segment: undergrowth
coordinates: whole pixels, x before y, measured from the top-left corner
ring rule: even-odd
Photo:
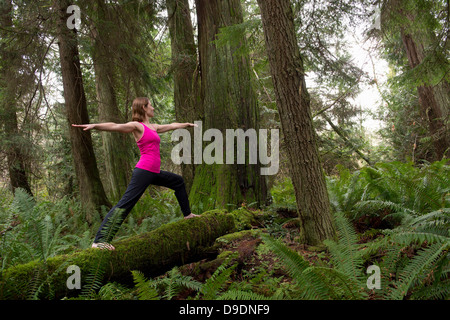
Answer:
[[[330,299],[334,300],[363,299],[448,299],[450,295],[450,265],[449,261],[450,237],[450,170],[445,160],[417,167],[407,163],[381,163],[352,172],[339,167],[339,175],[326,178],[337,237],[325,241],[323,250],[314,250],[298,242],[298,227],[295,223],[296,205],[292,184],[289,179],[284,179],[271,190],[273,201],[272,205],[264,209],[268,214],[265,222],[253,227],[260,229],[251,241],[234,242],[235,247],[226,247],[232,252],[204,277],[186,272],[186,268],[176,267],[159,277],[148,278],[138,270],[131,271],[134,282],[132,287],[117,283],[99,283],[102,273],[102,261],[92,264],[90,280],[77,299],[111,299],[115,300],[134,299],[187,299],[198,300],[207,299]],[[0,271],[12,266],[37,259],[45,260],[56,255],[89,247],[105,212],[98,213],[92,226],[85,222],[81,207],[77,201],[65,198],[55,202],[34,200],[21,190],[17,190],[14,198],[2,197],[0,209]],[[169,192],[156,191],[156,196],[144,196],[119,229],[117,238],[124,238],[157,228],[165,223],[182,218],[175,199]],[[380,272],[379,289],[369,286],[368,266],[376,266]],[[40,284],[36,283],[31,293],[39,291]],[[38,296],[30,293],[30,298]]]

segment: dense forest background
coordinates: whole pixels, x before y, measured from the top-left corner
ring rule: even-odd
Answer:
[[[449,2],[444,0],[257,0],[40,1],[1,0],[0,11],[0,272],[0,297],[36,299],[59,298],[114,299],[448,299],[450,291],[449,272],[450,225],[449,116],[450,105]],[[62,279],[63,291],[54,282],[58,273],[69,276],[59,258],[88,250],[105,213],[121,198],[140,153],[130,135],[77,129],[70,124],[131,121],[131,101],[138,96],[149,96],[155,109],[155,123],[202,121],[202,129],[245,129],[279,129],[279,139],[258,140],[258,146],[279,142],[279,166],[276,174],[262,175],[260,170],[269,165],[249,163],[249,141],[244,164],[175,164],[170,154],[177,143],[168,132],[161,135],[162,169],[184,175],[193,212],[203,216],[190,225],[183,218],[172,190],[151,186],[121,226],[116,239],[128,246],[138,246],[135,237],[162,232],[169,225],[196,256],[179,260],[161,270],[148,269],[151,258],[126,265],[129,280],[107,278],[107,268],[100,262],[117,253],[93,253],[81,291],[67,290]],[[218,233],[194,251],[198,230],[217,227]],[[369,286],[368,266],[381,267],[381,286]],[[233,228],[223,227],[226,213],[234,218]],[[134,255],[150,256],[159,254],[135,249]],[[203,139],[203,149],[212,143]]]

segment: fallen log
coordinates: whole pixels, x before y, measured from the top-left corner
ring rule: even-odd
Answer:
[[[159,275],[176,265],[180,265],[202,259],[217,238],[235,230],[235,219],[233,215],[221,210],[215,210],[204,213],[197,218],[172,222],[152,231],[114,242],[115,251],[95,249],[88,249],[65,255],[61,255],[50,258],[45,261],[38,260],[6,269],[0,276],[0,300],[10,299],[17,300],[34,298],[43,299],[60,299],[64,297],[76,296],[80,294],[81,290],[76,288],[70,290],[67,284],[72,271],[68,272],[68,266],[74,266],[79,269],[81,289],[98,282],[103,284],[109,281],[116,281],[122,283],[131,283],[132,278],[131,271],[138,270],[149,276]]]

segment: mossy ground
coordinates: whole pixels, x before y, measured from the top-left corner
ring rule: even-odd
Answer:
[[[214,259],[200,261],[184,265],[179,268],[183,275],[192,277],[200,282],[204,282],[216,271],[218,267],[224,264],[235,267],[223,290],[249,290],[267,297],[272,297],[275,293],[279,294],[279,298],[287,298],[297,289],[292,279],[278,257],[267,247],[261,239],[261,233],[267,233],[279,238],[292,249],[298,252],[313,265],[325,265],[329,262],[326,253],[313,247],[309,247],[299,243],[299,233],[297,225],[286,223],[292,219],[292,213],[287,213],[283,210],[272,212],[256,211],[251,220],[250,209],[241,208],[230,213],[240,222],[236,223],[241,227],[238,231],[224,235],[216,239],[214,246],[218,253]],[[193,290],[185,289],[174,299],[187,299],[194,298],[196,294]]]

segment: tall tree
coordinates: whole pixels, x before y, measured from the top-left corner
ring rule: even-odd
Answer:
[[[0,1],[0,37],[2,41],[0,45],[1,64],[0,69],[0,86],[2,93],[0,117],[2,125],[2,130],[5,138],[3,140],[6,156],[11,186],[13,191],[17,188],[22,188],[32,195],[26,168],[26,155],[23,135],[20,133],[18,125],[17,112],[19,92],[19,81],[24,76],[20,74],[20,70],[22,62],[22,56],[14,46],[15,42],[11,34],[13,33],[12,4],[10,0]]]
[[[122,116],[118,107],[116,92],[114,85],[116,73],[115,62],[115,58],[111,56],[111,52],[117,52],[118,47],[123,40],[126,34],[117,28],[111,13],[104,0],[97,0],[89,3],[94,6],[91,10],[96,15],[91,26],[91,34],[93,46],[92,58],[94,66],[99,118],[99,122],[114,122],[119,123],[126,122]],[[107,184],[107,188],[114,199],[119,199],[126,190],[130,176],[131,171],[129,155],[129,147],[131,144],[130,137],[119,133],[109,132],[102,132],[102,138],[105,161],[106,175],[104,180]]]
[[[439,17],[444,6],[442,1],[416,0],[385,0],[382,6],[382,27],[388,36],[391,43],[393,39],[400,37],[404,52],[409,65],[409,72],[405,72],[409,78],[409,82],[416,85],[421,118],[427,123],[435,155],[434,160],[440,160],[445,156],[450,144],[450,138],[446,124],[449,113],[449,104],[450,100],[448,68],[449,68],[447,35],[448,29],[440,26]]]
[[[177,122],[188,122],[192,123],[198,119],[196,107],[198,102],[197,59],[196,45],[194,39],[194,33],[190,13],[189,3],[188,0],[166,0],[170,36],[171,40],[172,67],[172,71],[174,82],[174,95],[175,113]],[[192,160],[190,164],[181,163],[183,177],[185,181],[187,191],[189,194],[194,177],[194,164]],[[191,140],[191,151],[194,146]]]
[[[334,235],[334,229],[331,217],[329,200],[324,176],[316,144],[316,136],[313,126],[310,108],[310,99],[306,88],[303,63],[296,38],[292,8],[289,0],[258,0],[263,26],[267,51],[283,133],[286,138],[286,144],[290,165],[290,174],[294,187],[301,225],[301,233],[305,244],[315,245]]]
[[[78,124],[89,123],[89,119],[87,108],[79,57],[77,36],[77,32],[75,28],[71,29],[67,27],[67,21],[72,14],[66,12],[70,2],[66,0],[55,0],[54,5],[57,15],[57,34],[61,67],[65,104],[69,129],[73,159],[77,178],[81,201],[86,211],[86,218],[90,223],[92,220],[92,210],[100,210],[102,206],[111,207],[107,198],[101,181],[93,148],[91,136],[89,131],[80,130],[71,126],[71,124]]]
[[[237,34],[235,39],[219,45],[217,42],[221,28],[234,26],[243,23],[243,17],[240,0],[195,0],[198,23],[198,45],[201,82],[200,94],[201,102],[200,109],[203,114],[203,130],[212,129],[218,129],[223,134],[223,155],[226,155],[225,148],[226,142],[225,129],[255,129],[258,133],[259,125],[257,100],[251,82],[249,55],[238,51],[245,45],[245,34],[241,32]],[[260,174],[260,164],[249,164],[248,157],[245,164],[237,164],[237,160],[227,165],[225,159],[219,159],[219,164],[210,164],[203,162],[196,166],[194,180],[190,195],[191,202],[196,205],[223,207],[230,205],[240,205],[244,202],[261,204],[265,203],[267,195],[265,177]],[[250,150],[246,144],[246,151]]]

